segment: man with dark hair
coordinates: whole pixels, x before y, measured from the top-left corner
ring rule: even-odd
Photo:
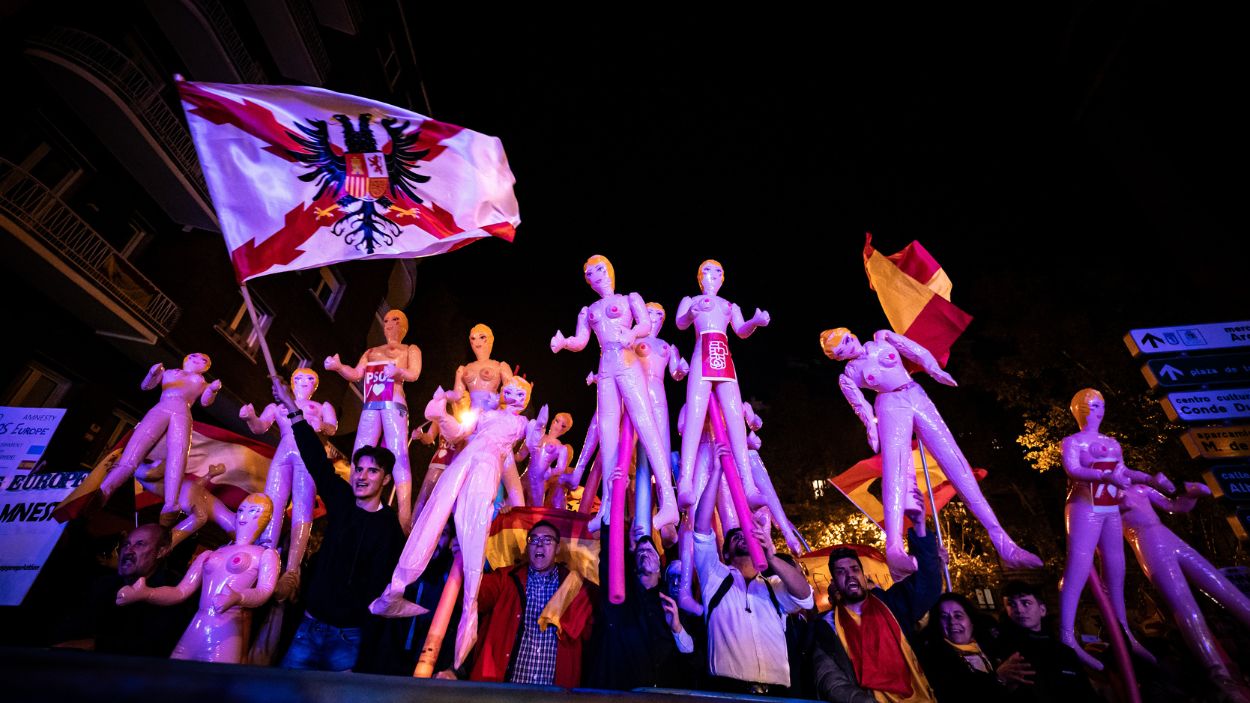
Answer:
[[[383,489],[391,483],[395,456],[383,447],[362,447],[354,453],[350,485],[337,476],[315,431],[309,426],[285,383],[276,377],[272,380],[274,397],[286,408],[300,454],[325,506],[327,523],[320,548],[311,563],[304,590],[305,616],[282,662],[283,668],[346,671],[356,666],[364,627],[375,632],[380,625],[368,610],[368,603],[385,589],[406,539],[393,509],[382,503]],[[299,588],[299,572],[294,570],[280,578],[275,596],[288,597]]]
[[[834,549],[829,556],[830,598],[835,607],[816,624],[812,662],[817,692],[822,699],[834,703],[918,703],[935,701],[935,697],[916,656],[912,642],[916,624],[935,603],[941,592],[940,570],[946,552],[934,537],[925,534],[924,513],[916,510],[908,516],[916,526],[908,533],[909,552],[917,559],[918,571],[887,589],[869,589],[858,553],[850,548]],[[914,504],[923,505],[918,494]]]
[[[1036,586],[1020,581],[1010,581],[1003,588],[1003,599],[1006,617],[1000,619],[1000,634],[993,648],[996,655],[1005,660],[1015,656],[1023,659],[1032,670],[1031,684],[1020,684],[1013,689],[1013,696],[1023,701],[1063,701],[1067,703],[1082,703],[1098,699],[1089,681],[1082,664],[1071,648],[1063,645],[1043,627],[1047,609]]]
[[[132,585],[142,576],[151,587],[177,586],[181,578],[165,566],[171,547],[170,529],[154,523],[138,526],[123,537],[119,546],[116,573],[103,576],[93,583],[83,610],[72,617],[61,639],[75,638],[61,643],[58,647],[94,650],[98,652],[139,656],[168,657],[187,626],[195,610],[194,600],[167,607],[148,603],[141,603],[124,608],[117,606],[117,592],[123,585]]]
[[[541,519],[528,530],[525,563],[493,571],[483,577],[478,597],[478,607],[482,618],[470,680],[478,681],[505,681],[515,683],[561,686],[571,688],[580,685],[583,643],[589,636],[592,619],[592,596],[594,588],[590,583],[583,584],[562,614],[558,624],[539,624],[539,618],[569,572],[554,561],[560,546],[560,534],[556,525]],[[449,671],[440,676],[455,678]]]
[[[739,527],[725,532],[721,555],[725,562],[717,557],[711,524],[721,480],[721,455],[728,451],[719,447],[706,485],[697,505],[694,521],[694,558],[700,584],[708,635],[710,687],[724,692],[782,696],[791,684],[786,637],[786,614],[813,607],[812,589],[798,569],[777,558],[773,541],[767,531],[751,522],[751,516],[745,516],[745,522],[754,528],[749,536]],[[747,546],[747,539],[757,539],[764,552],[771,575],[766,577],[756,569]]]

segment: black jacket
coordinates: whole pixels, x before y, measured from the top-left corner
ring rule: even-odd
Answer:
[[[291,426],[302,459],[316,485],[317,491],[326,507],[327,523],[321,546],[310,564],[309,575],[303,580],[306,612],[323,622],[339,628],[362,627],[373,618],[367,609],[370,602],[381,595],[390,578],[406,539],[394,510],[384,505],[376,512],[371,513],[356,506],[354,494],[349,484],[337,476],[316,433],[306,422],[301,420]]]

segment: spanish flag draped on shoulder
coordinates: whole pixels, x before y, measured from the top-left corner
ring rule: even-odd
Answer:
[[[239,282],[264,275],[354,260],[423,257],[448,252],[480,238],[494,236],[511,242],[520,220],[512,176],[501,140],[380,102],[310,87],[179,82],[178,87],[193,139]]]

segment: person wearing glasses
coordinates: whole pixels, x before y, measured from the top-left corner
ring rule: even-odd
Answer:
[[[539,617],[559,588],[568,571],[554,560],[560,548],[561,537],[557,526],[541,519],[528,530],[525,562],[484,574],[478,597],[480,618],[479,635],[469,680],[574,687],[580,684],[583,646],[591,631],[594,585],[584,584],[564,611],[558,624],[540,626]],[[444,672],[440,678],[453,678],[454,673]]]

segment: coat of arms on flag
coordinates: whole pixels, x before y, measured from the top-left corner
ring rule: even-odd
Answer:
[[[511,173],[500,140],[381,102],[309,87],[194,83],[178,82],[189,126],[240,283],[257,276],[364,258],[412,258],[445,253],[480,238],[494,236],[510,241],[520,220]]]

